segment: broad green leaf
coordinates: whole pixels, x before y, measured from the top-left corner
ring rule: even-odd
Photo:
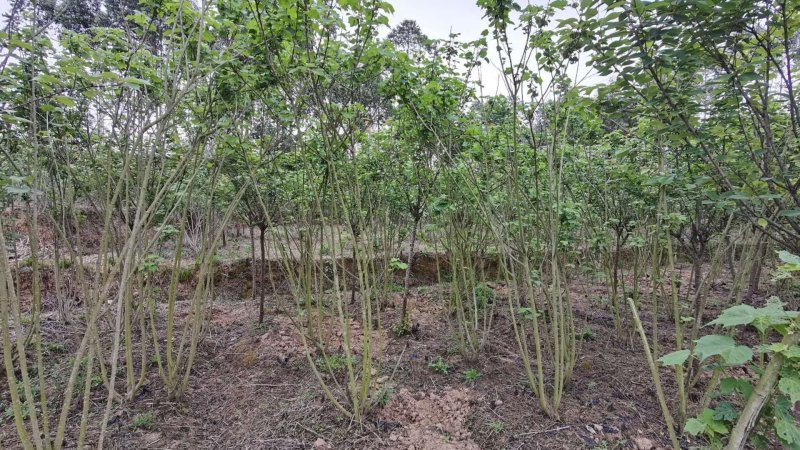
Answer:
[[[729,433],[728,426],[723,422],[719,420],[715,419],[716,412],[708,408],[705,408],[698,417],[698,420],[702,421],[706,425],[705,429],[706,433],[712,435],[716,434],[720,434],[724,435]]]
[[[789,377],[785,376],[780,379],[778,386],[781,392],[789,396],[790,399],[793,404],[800,401],[800,380],[797,376],[793,376]]]
[[[751,348],[746,346],[740,345],[728,350],[724,351],[720,354],[727,364],[732,365],[740,365],[750,361],[753,357],[753,352]]]
[[[787,358],[792,359],[800,359],[800,346],[796,345],[793,345],[782,351],[783,355]]]
[[[5,189],[8,194],[15,195],[22,195],[31,192],[31,188],[28,186],[6,186]]]
[[[776,433],[781,440],[785,447],[792,449],[800,449],[800,430],[797,425],[796,420],[791,411],[793,405],[788,398],[782,396],[777,401],[775,407],[775,421],[774,426]]]
[[[695,418],[689,418],[684,427],[685,432],[696,436],[704,432],[706,428],[706,424],[703,422]]]
[[[773,296],[768,299],[766,306],[759,308],[755,311],[756,317],[751,323],[759,332],[763,334],[770,328],[774,328],[782,334],[785,334],[785,329],[790,320],[798,315],[798,311],[788,311],[784,310],[782,301],[777,297]]]
[[[661,357],[657,360],[664,366],[674,366],[681,365],[688,359],[691,354],[690,350],[685,349],[672,352]]]
[[[660,175],[658,176],[653,176],[648,179],[646,183],[648,185],[660,186],[664,186],[669,185],[673,183],[675,179],[675,175]]]
[[[718,420],[732,423],[740,415],[729,402],[720,402],[714,409],[714,420]]]
[[[728,395],[735,392],[741,394],[745,400],[749,397],[753,390],[753,386],[748,381],[731,377],[720,380],[720,393],[724,395]]]
[[[67,96],[59,95],[53,97],[54,100],[59,103],[65,106],[69,107],[73,107],[77,104],[76,103],[73,99]]]
[[[50,85],[54,85],[58,84],[58,78],[52,75],[48,74],[39,74],[36,78],[37,81],[43,84]]]
[[[727,309],[722,312],[718,318],[708,323],[708,325],[719,325],[726,328],[741,325],[750,324],[757,316],[756,309],[750,305],[740,304]]]
[[[770,345],[769,345],[767,349],[771,352],[776,352],[778,353],[786,351],[789,348],[787,344],[783,343],[774,343]]]
[[[696,343],[695,352],[701,361],[702,361],[712,356],[720,355],[724,352],[728,352],[736,347],[734,340],[730,336],[712,335],[706,335],[697,340]]]
[[[34,51],[34,47],[31,43],[21,40],[17,38],[11,38],[9,44],[9,48],[12,49],[16,47],[19,47],[29,51]]]
[[[4,122],[11,124],[17,124],[22,123],[26,124],[31,122],[27,119],[22,117],[16,116],[9,114],[0,114],[0,119],[1,117]]]
[[[800,264],[800,256],[795,255],[789,252],[782,250],[777,252],[780,260],[785,263],[790,264]]]

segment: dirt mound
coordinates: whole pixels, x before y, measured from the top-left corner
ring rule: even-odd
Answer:
[[[305,354],[304,347],[299,332],[289,319],[285,317],[274,317],[270,325],[272,329],[268,332],[262,335],[259,339],[258,351],[261,358],[276,358],[281,364],[285,364],[291,359]]]
[[[415,396],[408,389],[401,389],[381,412],[382,420],[391,423],[401,423],[404,429],[393,432],[390,436],[391,445],[387,448],[417,450],[434,448],[444,450],[477,450],[481,447],[471,439],[471,433],[467,430],[466,422],[472,408],[471,406],[474,401],[474,394],[468,389],[448,389],[442,395],[421,393]]]

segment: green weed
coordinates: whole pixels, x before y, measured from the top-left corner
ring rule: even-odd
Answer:
[[[448,374],[450,369],[449,365],[440,357],[429,363],[428,366],[430,368],[434,371],[441,374]]]

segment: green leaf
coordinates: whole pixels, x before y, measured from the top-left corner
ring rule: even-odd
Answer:
[[[518,315],[524,320],[528,320],[532,321],[537,318],[541,316],[541,313],[537,311],[535,313],[532,308],[528,307],[520,307],[517,311]]]
[[[732,423],[736,420],[739,415],[738,413],[729,402],[720,402],[714,410],[714,414],[713,419]]]
[[[0,114],[0,117],[4,122],[12,124],[24,123],[26,124],[31,122],[27,119],[22,117],[16,116],[9,114]]]
[[[58,78],[52,75],[48,74],[39,74],[35,79],[40,83],[47,85],[54,85],[58,84]]]
[[[9,43],[9,49],[12,49],[16,47],[19,47],[29,51],[34,51],[34,47],[31,43],[24,41],[21,40],[17,38],[12,38]]]
[[[681,365],[688,359],[691,354],[690,350],[685,349],[672,352],[661,357],[657,360],[664,366],[674,366]]]
[[[731,377],[720,380],[720,393],[723,395],[728,395],[737,392],[742,395],[745,400],[749,397],[753,390],[753,386],[748,381]]]
[[[746,83],[751,81],[760,80],[761,78],[757,73],[753,72],[748,72],[738,76],[738,78],[742,83]]]
[[[796,345],[793,345],[782,351],[782,352],[786,358],[793,359],[800,359],[800,346]]]
[[[53,97],[54,100],[59,103],[65,106],[69,107],[73,107],[77,104],[76,103],[73,99],[67,96],[59,95]]]
[[[753,357],[753,352],[751,348],[746,346],[740,345],[728,350],[721,353],[722,357],[728,365],[740,365],[750,361]]]
[[[793,218],[800,217],[800,209],[793,209],[789,210],[783,210],[779,212],[779,215],[784,217]]]
[[[648,179],[646,183],[648,185],[660,186],[664,186],[672,184],[675,180],[675,175],[661,175],[657,176],[653,176]]]
[[[703,422],[695,418],[689,418],[684,427],[685,432],[696,436],[704,432],[706,428],[706,424]]]
[[[708,408],[705,408],[698,417],[697,419],[705,424],[705,430],[706,434],[713,436],[716,434],[720,434],[724,435],[729,433],[728,426],[723,422],[719,420],[715,419],[716,412]]]
[[[796,421],[791,411],[793,405],[787,398],[782,396],[777,401],[775,407],[775,419],[774,426],[776,433],[781,440],[785,447],[793,449],[800,449],[800,429],[798,429]]]
[[[720,355],[731,350],[736,346],[734,341],[730,336],[712,335],[706,335],[696,341],[695,353],[697,354],[701,362],[702,361],[712,356]]]
[[[762,229],[766,229],[768,225],[768,221],[767,220],[763,218],[759,218],[757,221],[757,223]]]
[[[778,386],[781,392],[789,396],[790,399],[793,404],[800,401],[800,378],[795,376],[789,377],[784,376],[780,380]]]
[[[777,252],[780,260],[785,263],[790,264],[796,264],[800,265],[800,257],[798,256],[783,250]]]
[[[789,323],[791,319],[798,315],[798,311],[785,311],[782,302],[778,297],[772,296],[767,301],[767,305],[756,310],[756,317],[751,324],[762,334],[766,332],[769,328],[773,328],[784,334],[785,332],[785,325]]]
[[[723,311],[718,318],[708,323],[708,325],[719,325],[727,328],[735,326],[749,324],[758,316],[755,308],[749,305],[742,304],[734,306]]]
[[[767,346],[765,351],[780,353],[783,352],[789,348],[787,344],[783,343],[774,343],[768,346]]]
[[[31,188],[28,186],[5,186],[5,189],[8,194],[15,195],[22,195],[31,192]]]
[[[133,77],[125,77],[123,80],[124,84],[128,87],[135,90],[139,88],[140,86],[145,85],[150,85],[151,83],[147,80],[142,79]]]

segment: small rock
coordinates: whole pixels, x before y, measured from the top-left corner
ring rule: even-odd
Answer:
[[[503,405],[503,401],[499,399],[497,399],[494,403],[495,407],[499,407],[499,406]]]
[[[153,444],[161,439],[161,434],[156,432],[152,432],[144,435],[142,439],[143,439],[143,441],[149,444]]]
[[[649,450],[654,449],[655,445],[650,439],[643,437],[639,437],[632,439],[635,445],[638,450]]]
[[[616,427],[612,425],[603,425],[602,428],[603,432],[609,434],[613,434],[618,433],[620,432],[619,428]]]
[[[594,424],[593,426],[596,431],[602,431],[603,429],[603,427],[599,424]]]
[[[324,439],[320,438],[318,438],[314,443],[314,449],[317,450],[328,450],[332,448]]]

